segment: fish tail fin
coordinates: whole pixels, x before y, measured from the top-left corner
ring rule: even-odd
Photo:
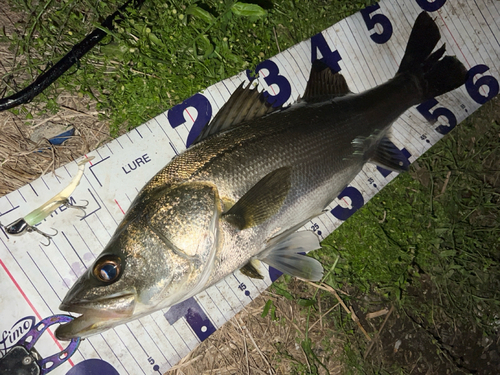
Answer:
[[[441,58],[445,51],[445,45],[433,52],[432,52],[440,38],[440,32],[435,22],[426,12],[422,12],[417,18],[413,28],[402,60],[397,74],[408,73],[412,74],[416,78],[421,91],[421,96],[420,101],[425,101],[450,91],[461,86],[466,80],[467,71],[463,64],[454,56],[446,56]]]

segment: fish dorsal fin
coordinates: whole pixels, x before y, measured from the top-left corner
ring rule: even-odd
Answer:
[[[326,64],[318,60],[313,62],[308,83],[301,101],[305,101],[310,103],[315,102],[319,102],[324,100],[346,95],[351,93],[343,75],[337,72],[333,72]]]
[[[212,135],[229,129],[236,126],[241,123],[261,117],[274,111],[280,107],[274,108],[271,104],[267,102],[266,97],[263,92],[259,92],[256,88],[252,89],[250,84],[245,88],[243,87],[245,82],[242,82],[238,88],[233,93],[229,99],[218,112],[214,118],[202,131],[193,144],[198,143]]]
[[[369,156],[369,161],[383,168],[393,171],[397,172],[408,171],[409,167],[409,163],[407,159],[398,148],[388,137],[385,136],[381,138],[374,150],[372,155]]]
[[[255,259],[251,259],[248,263],[243,266],[240,270],[241,273],[248,277],[256,279],[261,279],[265,278],[263,276],[257,268],[256,264],[257,260]]]
[[[258,182],[231,207],[227,213],[223,214],[224,219],[241,230],[261,224],[278,212],[288,194],[291,187],[291,167],[283,167],[269,173]]]

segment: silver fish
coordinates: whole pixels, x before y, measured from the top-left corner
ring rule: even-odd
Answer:
[[[466,69],[456,58],[444,55],[444,46],[432,52],[440,38],[439,30],[430,16],[423,12],[416,20],[400,67],[394,79],[360,94],[351,94],[343,77],[319,62],[313,64],[307,88],[300,102],[276,113],[257,90],[240,86],[192,146],[173,160],[148,182],[134,201],[112,238],[98,258],[69,290],[59,309],[83,314],[71,322],[57,328],[56,335],[59,339],[90,336],[185,300],[219,281],[236,270],[244,268],[248,273],[259,276],[252,260],[258,259],[284,272],[304,279],[320,280],[323,270],[319,262],[300,253],[319,248],[318,238],[310,231],[295,232],[309,220],[322,212],[360,171],[367,161],[398,171],[408,169],[393,154],[389,137],[391,124],[408,108],[461,86],[466,81]]]

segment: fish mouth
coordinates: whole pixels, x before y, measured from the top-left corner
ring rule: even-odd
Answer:
[[[95,300],[83,300],[76,303],[63,301],[59,307],[60,310],[81,314],[80,316],[69,322],[61,325],[56,329],[55,333],[56,339],[64,341],[79,337],[84,338],[94,335],[120,324],[133,319],[136,300],[135,292],[122,294]]]

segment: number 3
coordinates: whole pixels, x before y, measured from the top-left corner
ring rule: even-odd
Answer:
[[[268,75],[264,77],[264,80],[268,86],[275,84],[279,87],[279,91],[276,95],[271,95],[268,90],[263,94],[266,96],[268,103],[272,104],[273,107],[278,107],[284,104],[288,100],[291,95],[291,86],[288,80],[283,76],[279,74],[279,69],[277,64],[270,60],[266,60],[256,66],[255,72],[259,72],[260,70],[264,69],[268,71]],[[256,77],[252,77],[249,70],[247,70],[247,78],[251,81]]]

